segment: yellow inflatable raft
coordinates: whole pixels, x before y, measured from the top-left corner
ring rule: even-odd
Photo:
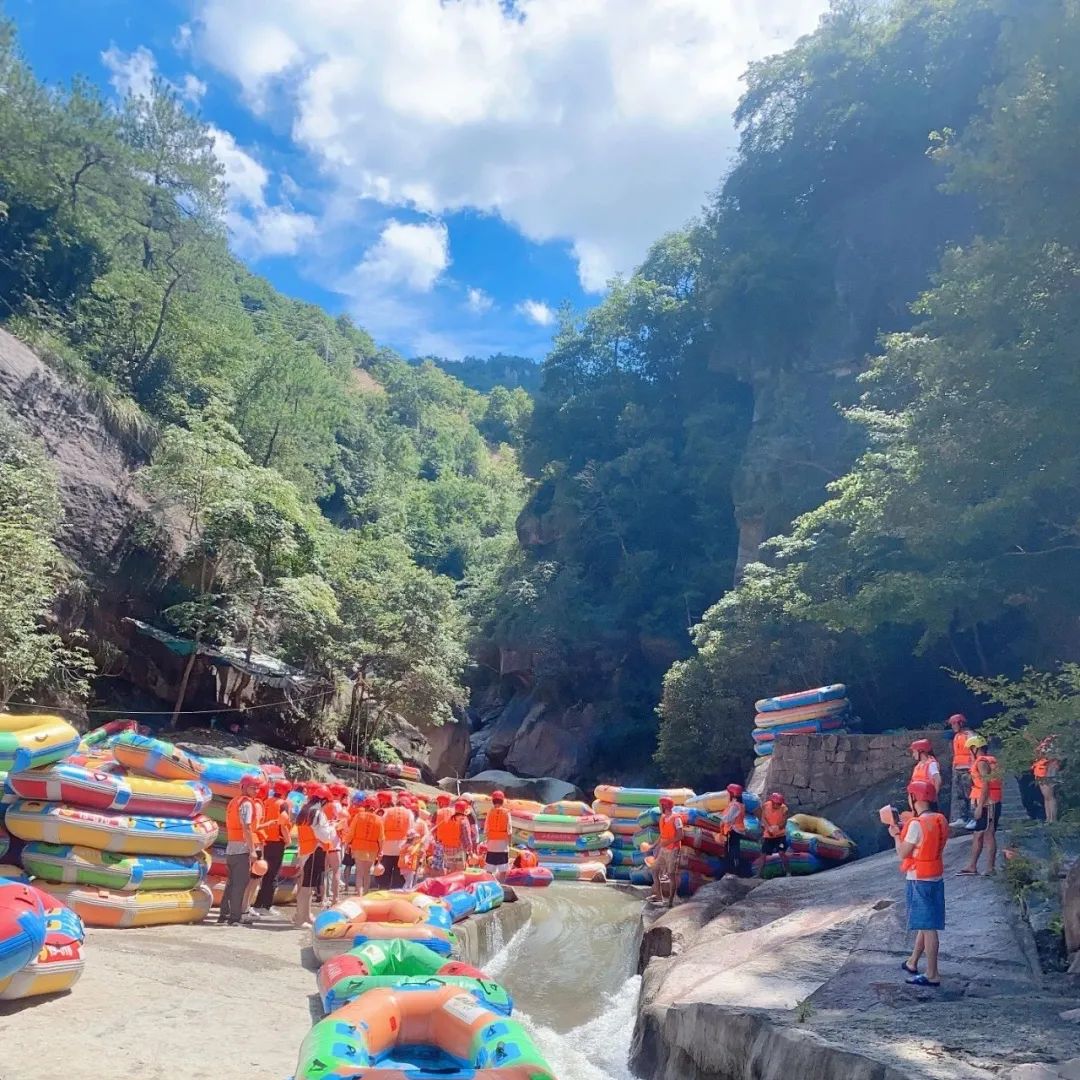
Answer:
[[[0,771],[12,772],[46,765],[65,757],[76,750],[79,744],[79,736],[74,727],[60,717],[46,714],[31,714],[19,715],[0,712]]]
[[[210,910],[212,898],[210,889],[203,885],[189,891],[176,891],[125,893],[85,886],[48,883],[48,891],[78,914],[88,927],[123,928],[200,922]]]
[[[202,815],[189,819],[133,816],[72,808],[65,805],[27,800],[21,800],[7,808],[5,819],[8,831],[24,840],[89,847],[99,850],[132,854],[179,856],[197,855],[212,844],[218,834],[218,825]]]

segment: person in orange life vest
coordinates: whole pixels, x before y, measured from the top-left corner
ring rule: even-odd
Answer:
[[[1058,809],[1055,786],[1060,769],[1060,761],[1056,745],[1057,735],[1052,735],[1040,741],[1036,749],[1036,758],[1032,767],[1032,772],[1043,799],[1046,823],[1057,822]]]
[[[254,921],[256,916],[246,916],[245,893],[251,876],[251,866],[259,856],[259,840],[257,832],[259,826],[258,797],[261,782],[258,777],[247,775],[240,782],[241,793],[229,801],[226,811],[226,858],[228,878],[219,908],[218,922],[236,926],[242,921]]]
[[[469,805],[465,799],[459,799],[454,804],[452,817],[445,818],[436,827],[436,839],[442,850],[443,873],[452,873],[464,869],[474,849],[473,839],[467,816]]]
[[[953,731],[952,744],[952,779],[950,812],[951,826],[962,826],[968,823],[972,816],[970,810],[972,753],[966,746],[967,741],[974,733],[971,729],[964,715],[957,713],[949,717],[947,724]]]
[[[442,844],[439,838],[439,826],[453,815],[450,795],[446,793],[440,793],[436,800],[436,808],[432,820],[432,833],[434,837],[434,843],[431,864],[433,872],[442,874],[445,863]]]
[[[513,861],[512,865],[514,869],[524,868],[529,869],[539,866],[539,858],[536,853],[526,848],[519,850]]]
[[[996,758],[988,753],[987,740],[981,736],[975,735],[969,738],[967,745],[974,753],[972,769],[972,798],[975,804],[974,812],[975,816],[974,836],[969,863],[959,873],[966,875],[978,874],[978,863],[983,850],[987,852],[988,864],[985,876],[995,875],[997,847],[996,830],[1000,820],[1003,791],[1003,783]]]
[[[486,817],[484,825],[484,840],[486,848],[485,868],[497,876],[503,875],[507,867],[510,842],[512,834],[512,823],[510,811],[505,807],[505,794],[500,790],[496,790],[491,793],[492,807]]]
[[[311,925],[311,905],[316,886],[321,884],[325,873],[325,857],[327,846],[333,839],[336,832],[324,814],[324,808],[331,800],[330,792],[324,784],[314,784],[309,789],[307,802],[296,817],[299,850],[302,862],[301,878],[297,896],[294,925],[300,928]]]
[[[341,833],[347,822],[347,810],[343,802],[348,796],[348,788],[339,783],[328,785],[329,798],[324,805],[324,814],[333,829],[331,838],[323,845],[325,850],[325,880],[329,883],[330,903],[337,904],[340,895],[341,881]],[[316,887],[316,900],[322,900],[322,888]]]
[[[382,818],[384,836],[381,861],[385,871],[379,883],[380,888],[397,889],[403,885],[403,879],[398,866],[399,858],[405,841],[414,823],[413,813],[399,801],[397,805],[391,805],[385,808]]]
[[[933,745],[929,739],[919,739],[912,742],[909,747],[915,761],[911,776],[911,781],[925,781],[933,784],[936,792],[940,791],[942,777],[939,764],[933,753]]]
[[[426,829],[422,821],[417,820],[412,827],[403,844],[401,853],[399,857],[398,866],[403,879],[403,889],[410,892],[415,886],[417,877],[421,870],[422,855],[426,842]]]
[[[949,826],[945,816],[932,809],[938,791],[930,781],[912,781],[908,786],[909,802],[914,814],[903,826],[891,825],[888,830],[894,838],[902,872],[906,876],[908,929],[916,932],[913,952],[900,966],[910,976],[906,981],[911,985],[938,987],[941,983],[938,967],[939,933],[945,926],[945,898],[942,856],[948,840]],[[919,974],[918,965],[924,953],[926,957],[926,973]]]
[[[666,795],[659,798],[660,817],[658,823],[659,838],[652,848],[654,858],[651,870],[653,882],[653,890],[646,900],[659,903],[665,901],[662,885],[676,886],[671,880],[677,872],[677,862],[680,848],[684,833],[684,823],[682,817],[674,813],[674,800]]]
[[[774,791],[762,805],[760,813],[762,825],[762,852],[758,866],[758,875],[762,877],[768,856],[779,855],[784,876],[790,875],[786,826],[790,811],[785,803],[781,793]]]
[[[748,838],[745,834],[745,823],[746,813],[743,801],[743,787],[738,784],[729,784],[726,789],[730,797],[729,806],[721,815],[721,830],[726,839],[726,872],[735,875],[739,875],[741,856],[741,841]]]
[[[371,868],[377,862],[383,849],[384,835],[384,821],[377,815],[378,802],[374,795],[354,795],[354,801],[359,800],[360,806],[350,819],[344,839],[350,849],[356,869],[356,882],[358,894],[363,895],[369,890],[371,883]]]
[[[256,913],[262,915],[274,913],[273,899],[285,850],[291,838],[292,828],[292,819],[287,797],[293,786],[285,779],[275,779],[270,785],[269,792],[263,800],[263,823],[262,828],[263,854],[268,866],[267,872],[262,878],[253,905]]]
[[[263,829],[265,812],[264,803],[269,791],[269,782],[265,777],[261,776],[257,778],[257,786],[254,793],[255,799],[255,836],[258,847],[256,852],[257,858],[262,858],[263,852]],[[261,913],[254,910],[254,902],[260,887],[262,879],[252,873],[245,889],[243,906],[245,912],[250,914],[254,918],[261,918]]]

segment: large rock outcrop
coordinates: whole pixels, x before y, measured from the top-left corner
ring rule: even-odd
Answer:
[[[906,986],[898,966],[910,946],[903,903],[904,883],[889,852],[814,877],[771,881],[748,890],[739,882],[711,886],[652,925],[643,941],[645,968],[630,1065],[645,1080],[979,1080],[1006,1074],[1002,1066],[1031,1062],[1066,1062],[1080,1053],[1080,1026],[1062,1024],[1058,1016],[1068,1001],[1043,989],[1010,899],[1002,885],[982,877],[956,877],[956,871],[968,855],[970,838],[951,842],[946,853],[948,925],[942,936],[943,987],[935,991]]]
[[[551,777],[530,778],[520,777],[500,770],[488,770],[471,777],[464,784],[458,777],[446,777],[439,781],[439,787],[456,794],[461,789],[485,794],[501,789],[508,798],[527,799],[546,804],[563,800],[584,800],[584,795],[581,789],[565,781]]]

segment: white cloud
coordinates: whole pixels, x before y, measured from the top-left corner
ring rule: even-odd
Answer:
[[[294,139],[313,154],[341,192],[438,215],[465,208],[497,213],[532,240],[566,240],[573,250],[583,285],[599,291],[614,272],[627,271],[642,257],[649,243],[696,212],[725,171],[735,140],[730,114],[741,90],[739,78],[749,62],[787,46],[797,35],[812,29],[829,0],[559,0],[519,0],[509,14],[502,0],[354,0],[349,4],[297,4],[292,0],[198,0],[194,44],[204,58],[237,79],[253,108],[283,105],[291,111]]]
[[[313,216],[295,211],[288,204],[270,205],[266,196],[271,173],[253,155],[239,146],[231,133],[211,126],[209,130],[214,140],[214,152],[224,168],[228,192],[227,224],[235,247],[240,253],[252,257],[291,255],[299,252],[304,242],[316,235],[317,225]]]
[[[130,53],[125,53],[116,46],[112,45],[101,54],[101,60],[110,73],[110,83],[120,97],[125,98],[129,96],[146,98],[150,97],[154,79],[157,74],[156,60],[152,52],[144,46],[140,46]]]
[[[121,99],[129,96],[147,98],[151,96],[154,81],[159,75],[156,58],[151,50],[141,45],[130,53],[125,53],[114,44],[101,53],[101,60],[110,73],[110,83]],[[163,79],[167,86],[171,87],[183,100],[196,105],[201,101],[207,90],[206,84],[191,73],[186,73],[179,84]]]
[[[391,220],[384,227],[376,243],[369,249],[356,269],[356,276],[360,282],[376,288],[403,286],[418,292],[429,292],[450,263],[448,231],[442,222],[412,224]]]
[[[546,303],[532,299],[527,299],[516,306],[516,310],[527,319],[539,326],[546,327],[552,325],[556,319],[556,312]]]
[[[491,310],[494,304],[493,300],[483,289],[471,287],[467,289],[465,306],[472,313],[476,315],[484,314]]]

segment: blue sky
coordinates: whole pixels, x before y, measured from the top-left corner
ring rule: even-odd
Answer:
[[[695,215],[723,174],[736,141],[730,118],[747,62],[783,48],[815,25],[826,0],[448,0],[0,0],[18,28],[21,47],[40,78],[56,83],[81,73],[114,94],[143,91],[154,74],[167,78],[212,127],[230,186],[228,221],[234,251],[286,293],[316,302],[333,312],[348,311],[381,342],[408,354],[485,355],[499,351],[541,357],[548,348],[562,302],[580,310],[600,300],[612,275],[632,271],[654,239]]]

